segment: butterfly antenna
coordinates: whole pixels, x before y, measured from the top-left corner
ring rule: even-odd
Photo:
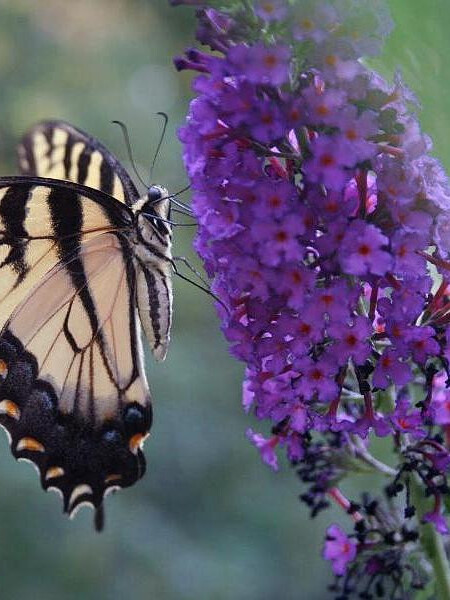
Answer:
[[[182,212],[187,215],[193,218],[195,218],[191,209],[186,205],[175,200],[171,199],[171,202],[180,209],[179,212]],[[172,210],[176,210],[178,209],[174,209]]]
[[[176,194],[171,197],[171,201],[175,204],[179,206],[180,208],[184,208],[186,210],[190,212],[192,212],[192,208],[188,205],[187,204],[182,202],[179,200],[174,200],[174,198],[178,195]]]
[[[189,213],[189,216],[193,216],[191,207],[184,203],[174,199],[175,198],[177,194],[172,194],[174,195],[169,195],[165,197],[159,198],[156,199],[151,202],[151,204],[156,204],[160,202],[168,199],[170,202],[183,209],[187,213]]]
[[[172,197],[176,197],[189,190],[191,186],[189,183],[188,185],[183,188],[177,192],[173,194],[172,193]]]
[[[182,256],[174,256],[172,261],[177,261],[183,263],[193,274],[197,276],[200,281],[207,287],[209,286],[208,282],[206,280],[190,263],[186,257]]]
[[[195,219],[194,215],[191,213],[186,212],[177,208],[173,208],[172,206],[171,211],[174,213],[180,214],[186,217]]]
[[[192,208],[188,205],[184,203],[179,200],[175,200],[175,198],[190,189],[191,185],[190,184],[188,185],[177,192],[166,197],[158,199],[158,200],[154,202],[157,202],[168,199],[174,204],[182,208],[186,211],[190,213],[192,213]]]
[[[120,126],[125,142],[128,154],[128,157],[132,166],[133,170],[137,177],[144,187],[148,188],[148,186],[140,175],[138,171],[133,157],[130,140],[127,127],[124,123],[118,120],[113,120],[112,123]]]
[[[152,219],[166,223],[173,227],[178,227],[182,226],[187,227],[196,227],[198,223],[180,223],[155,215],[151,215]],[[190,215],[186,215],[184,216],[188,216]]]
[[[210,290],[206,281],[201,276],[189,263],[185,257],[173,257],[172,264],[175,274],[182,279],[190,283],[210,296],[220,304],[224,308],[228,315],[230,314],[230,310],[222,300]],[[177,260],[184,263],[205,285],[205,286],[199,284],[194,281],[188,277],[179,272],[175,263]]]
[[[148,186],[149,188],[153,179],[153,172],[155,165],[161,146],[164,139],[168,122],[168,115],[163,112],[158,112],[155,114],[162,116],[164,121],[163,129],[155,153],[151,166],[150,171],[150,181]]]

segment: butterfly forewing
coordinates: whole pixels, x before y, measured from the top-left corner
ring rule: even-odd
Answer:
[[[14,455],[31,459],[39,467],[43,488],[55,487],[63,493],[66,511],[72,513],[81,501],[99,506],[106,490],[113,485],[123,487],[131,484],[143,474],[146,465],[139,445],[147,433],[151,422],[150,400],[141,358],[138,326],[133,298],[135,293],[135,273],[124,253],[123,242],[114,234],[103,234],[86,242],[72,259],[56,265],[17,308],[7,322],[0,339],[0,356],[7,376],[0,392],[0,405],[4,410],[0,420],[11,435],[11,447]],[[86,280],[74,286],[73,273],[75,269]],[[83,490],[83,494],[74,493],[76,489]]]
[[[20,169],[23,174],[65,180],[86,185],[88,187],[102,191],[129,205],[133,203],[138,197],[137,191],[131,179],[116,157],[103,146],[97,139],[65,122],[56,120],[38,123],[24,135],[18,147],[18,160]]]
[[[106,230],[120,230],[131,225],[131,216],[124,206],[105,195],[81,186],[37,178],[12,177],[0,179],[0,328],[12,310],[44,274],[61,259],[62,255],[77,247],[83,241]]]
[[[0,334],[0,422],[10,434],[12,452],[16,457],[30,459],[39,467],[43,488],[53,487],[63,492],[65,508],[70,514],[82,503],[101,504],[105,492],[112,487],[129,486],[144,473],[145,462],[140,446],[150,427],[151,415],[149,392],[144,373],[136,304],[136,271],[129,240],[132,233],[132,213],[126,206],[98,191],[74,184],[47,179],[18,177],[0,179],[0,291],[0,312],[3,328]]]

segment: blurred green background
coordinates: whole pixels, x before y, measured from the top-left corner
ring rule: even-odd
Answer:
[[[14,463],[5,436],[0,434],[0,599],[13,600],[29,596],[39,600],[83,598],[177,600],[216,600],[328,599],[325,586],[331,578],[329,569],[319,557],[325,524],[342,517],[332,511],[311,522],[297,498],[301,486],[286,463],[277,475],[262,465],[243,433],[254,421],[242,412],[240,403],[242,367],[229,357],[210,298],[182,281],[175,281],[175,318],[170,353],[164,365],[147,365],[154,401],[155,423],[146,447],[148,473],[135,487],[108,498],[106,531],[99,536],[92,529],[92,512],[85,509],[71,522],[61,515],[60,498],[42,493],[31,465]],[[0,0],[0,175],[15,174],[14,149],[17,138],[30,125],[41,118],[63,118],[98,137],[128,165],[124,144],[119,130],[109,122],[119,118],[128,124],[138,165],[147,173],[162,126],[154,112],[165,110],[171,119],[155,172],[155,180],[176,191],[186,184],[176,132],[183,120],[190,94],[190,74],[174,72],[171,58],[193,42],[193,11],[183,7],[173,9],[160,0]],[[398,66],[424,106],[421,116],[424,129],[434,138],[436,154],[450,167],[449,105],[450,71],[448,66],[450,9],[449,0],[391,0],[390,6],[397,26],[381,58],[372,63],[385,74],[392,74]],[[192,229],[176,232],[175,253],[187,255],[197,265],[190,246]]]

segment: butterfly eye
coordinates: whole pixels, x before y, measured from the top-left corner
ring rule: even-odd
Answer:
[[[161,190],[157,187],[155,186],[151,186],[148,191],[148,196],[149,202],[153,204],[162,198]]]

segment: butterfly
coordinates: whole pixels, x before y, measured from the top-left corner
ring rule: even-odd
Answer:
[[[0,424],[8,433],[13,457],[31,461],[37,468],[43,490],[54,489],[62,494],[64,511],[72,517],[84,503],[95,508],[97,529],[102,527],[104,497],[112,490],[133,485],[146,472],[142,445],[149,432],[152,420],[151,398],[144,370],[141,325],[156,360],[164,360],[168,348],[172,315],[172,272],[170,198],[165,187],[151,186],[142,198],[120,161],[95,138],[63,121],[45,121],[28,130],[17,148],[21,176],[0,177]]]

